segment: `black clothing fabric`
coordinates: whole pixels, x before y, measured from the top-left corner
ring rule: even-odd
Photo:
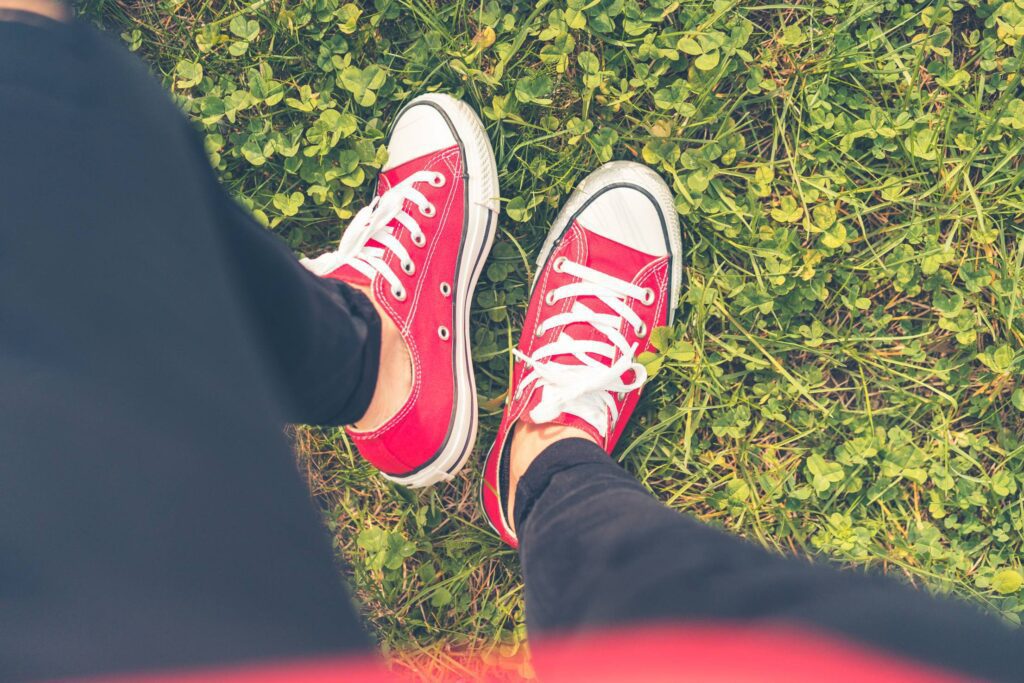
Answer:
[[[85,24],[0,22],[0,680],[6,681],[362,651],[371,645],[343,585],[324,532],[282,430],[286,420],[340,424],[360,417],[375,388],[380,322],[366,298],[342,285],[311,276],[279,240],[248,217],[217,185],[201,145],[180,112],[136,59]]]
[[[649,621],[788,624],[861,643],[893,654],[979,678],[1019,682],[1024,672],[1024,639],[1020,632],[967,604],[918,592],[886,576],[852,571],[778,555],[663,506],[595,444],[583,439],[570,439],[553,444],[532,463],[517,487],[515,511],[525,583],[528,632],[532,635],[568,632]]]

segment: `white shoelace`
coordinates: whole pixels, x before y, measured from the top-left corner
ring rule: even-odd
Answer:
[[[313,259],[303,259],[302,264],[316,275],[325,275],[345,265],[351,266],[372,281],[378,272],[390,284],[392,294],[401,301],[407,293],[398,276],[383,260],[389,250],[396,255],[404,272],[409,276],[415,273],[415,265],[408,251],[398,239],[393,222],[409,231],[414,245],[421,247],[426,244],[426,238],[416,219],[404,210],[405,202],[410,200],[424,217],[432,217],[437,210],[414,185],[425,182],[435,187],[442,187],[446,181],[444,174],[429,171],[418,171],[377,197],[355,215],[342,237],[338,249]],[[371,240],[376,242],[381,246],[368,246]]]
[[[615,313],[597,313],[580,301],[575,301],[570,311],[545,318],[535,332],[539,336],[556,327],[582,323],[590,325],[609,341],[574,339],[563,331],[555,341],[538,348],[530,357],[515,349],[514,354],[531,368],[516,391],[516,399],[529,387],[536,383],[541,390],[541,400],[530,413],[530,418],[537,423],[550,422],[562,413],[572,414],[593,426],[602,437],[607,435],[610,427],[618,419],[618,410],[612,394],[632,391],[642,386],[648,377],[645,367],[633,359],[638,343],[630,345],[619,329],[623,319],[632,326],[640,337],[647,333],[644,321],[626,304],[629,298],[637,299],[648,305],[654,301],[653,291],[559,257],[553,267],[580,280],[549,291],[545,299],[545,305],[552,305],[563,299],[589,296],[596,298]],[[570,354],[581,363],[572,365],[546,360],[553,357]],[[630,370],[634,371],[633,381],[624,383],[621,376]],[[608,359],[609,365],[592,356]]]

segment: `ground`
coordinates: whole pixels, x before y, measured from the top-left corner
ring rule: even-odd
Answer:
[[[499,238],[477,292],[473,329],[483,427],[477,449],[482,459],[497,423],[536,252],[559,205],[585,173],[609,159],[642,159],[671,182],[683,227],[686,282],[677,325],[658,334],[659,354],[644,359],[656,376],[614,456],[665,503],[784,553],[830,556],[856,568],[873,567],[930,590],[956,593],[1016,621],[1022,608],[1024,433],[1024,299],[1024,168],[1024,90],[1021,85],[1024,0],[825,0],[757,5],[730,0],[569,0],[565,1],[327,0],[85,0],[82,11],[145,59],[205,135],[211,160],[230,191],[300,254],[314,255],[333,245],[350,215],[370,196],[389,119],[407,98],[436,89],[463,97],[481,113],[496,150],[504,199]],[[475,502],[480,457],[453,484],[413,493],[387,484],[355,456],[342,431],[296,429],[298,449],[369,621],[400,666],[456,668],[455,652],[483,651],[500,661],[524,642],[521,580],[516,556],[490,533]]]

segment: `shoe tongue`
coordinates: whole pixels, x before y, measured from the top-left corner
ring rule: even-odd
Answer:
[[[324,276],[325,278],[338,280],[357,287],[369,287],[371,283],[369,278],[359,271],[348,265],[344,265]]]

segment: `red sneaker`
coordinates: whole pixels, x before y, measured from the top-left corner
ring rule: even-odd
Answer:
[[[610,453],[637,402],[648,373],[635,357],[648,348],[652,328],[671,323],[678,300],[681,275],[681,238],[671,190],[654,171],[634,162],[614,162],[603,165],[580,184],[556,219],[537,261],[539,266],[522,331],[505,409],[496,441],[486,461],[481,496],[486,517],[504,541],[515,547],[519,544],[507,516],[509,483],[509,452],[513,427],[519,422],[568,425],[585,431]]]
[[[379,177],[376,198],[358,213],[345,231],[338,250],[304,263],[316,274],[361,286],[371,286],[376,300],[399,329],[412,357],[412,390],[408,400],[392,419],[370,433],[350,428],[346,430],[362,456],[394,481],[415,488],[451,479],[462,468],[475,443],[477,426],[477,400],[470,348],[469,317],[473,291],[495,235],[500,200],[494,155],[482,124],[468,105],[447,95],[430,94],[415,98],[398,114],[388,142],[389,160]]]

